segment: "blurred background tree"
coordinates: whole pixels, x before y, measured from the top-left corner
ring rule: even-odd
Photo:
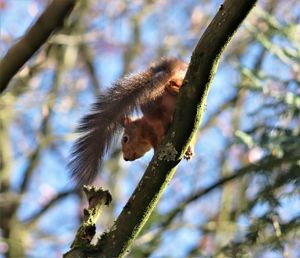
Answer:
[[[299,113],[300,107],[300,25],[300,4],[298,0],[278,1],[261,1],[247,19],[228,47],[220,65],[208,97],[206,114],[199,133],[195,158],[190,162],[182,162],[161,201],[134,245],[129,257],[296,257],[300,249],[299,231],[300,207],[299,191],[300,159]],[[80,117],[87,112],[97,93],[104,91],[114,81],[130,72],[141,70],[153,60],[163,56],[177,56],[188,62],[195,44],[222,2],[218,1],[175,1],[171,0],[135,1],[91,1],[80,1],[69,17],[63,29],[53,35],[16,76],[0,99],[0,156],[1,184],[0,197],[1,217],[0,221],[1,233],[0,252],[3,257],[59,257],[68,250],[81,217],[82,203],[79,193],[74,190],[66,168],[70,147],[76,136],[73,132]],[[113,196],[113,203],[102,215],[98,227],[99,233],[110,226],[126,202],[142,175],[135,171],[142,171],[152,157],[152,153],[132,163],[124,162],[120,154],[120,144],[117,140],[95,184],[110,190]],[[1,34],[0,48],[2,57],[13,43],[22,36],[29,26],[44,9],[48,2],[44,0],[0,0]]]

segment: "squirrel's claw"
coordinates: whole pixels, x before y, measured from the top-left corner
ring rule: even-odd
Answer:
[[[191,146],[188,146],[188,148],[186,152],[185,151],[184,159],[189,160],[191,160],[194,154],[193,150]]]

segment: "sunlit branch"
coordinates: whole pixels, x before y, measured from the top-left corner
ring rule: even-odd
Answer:
[[[91,257],[120,257],[124,256],[151,214],[167,185],[174,175],[177,165],[183,157],[186,150],[198,127],[205,109],[206,99],[211,82],[215,74],[221,54],[235,32],[255,4],[255,0],[244,2],[233,0],[228,0],[220,7],[219,11],[199,41],[192,55],[191,61],[185,78],[182,90],[180,92],[173,124],[169,130],[162,144],[156,152],[142,179],[121,213],[112,227],[96,245],[99,251],[87,254]],[[167,151],[170,144],[174,153],[174,157],[171,155],[166,157],[164,153]]]

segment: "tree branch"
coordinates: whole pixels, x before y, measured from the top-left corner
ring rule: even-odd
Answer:
[[[35,23],[21,39],[15,45],[11,47],[7,53],[0,62],[0,94],[7,88],[8,84],[11,79],[25,63],[46,41],[51,34],[56,30],[61,27],[65,19],[73,9],[77,1],[78,0],[54,0],[46,9],[41,15]]]
[[[202,117],[209,87],[214,75],[222,52],[232,36],[256,2],[255,0],[247,1],[228,0],[220,7],[219,11],[200,40],[193,53],[190,65],[179,98],[174,121],[162,145],[155,154],[142,179],[115,223],[104,239],[99,240],[98,246],[101,251],[99,254],[105,257],[120,257],[124,255],[147,220],[173,175],[177,165],[182,158],[186,150],[198,127]]]
[[[178,101],[174,121],[163,142],[156,152],[145,173],[134,192],[110,230],[99,240],[96,247],[97,251],[93,253],[88,253],[88,257],[120,257],[124,256],[141,229],[148,219],[169,182],[175,173],[176,167],[182,158],[200,123],[204,110],[207,94],[218,64],[221,55],[225,47],[237,29],[245,18],[256,2],[256,0],[243,1],[233,0],[227,0],[220,8],[217,14],[205,32],[194,50]]]
[[[78,230],[74,241],[71,246],[71,250],[64,255],[65,258],[80,257],[85,257],[85,255],[82,255],[81,250],[83,249],[87,252],[89,252],[95,248],[90,244],[96,232],[96,228],[95,224],[99,217],[104,206],[104,205],[108,206],[112,200],[112,198],[109,192],[104,190],[101,188],[97,188],[88,186],[84,186],[83,189],[89,204],[88,208],[84,210],[84,214],[83,221],[80,226]]]

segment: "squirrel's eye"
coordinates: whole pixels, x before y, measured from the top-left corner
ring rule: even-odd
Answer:
[[[129,140],[129,137],[126,135],[125,134],[122,138],[122,144],[126,144]]]

